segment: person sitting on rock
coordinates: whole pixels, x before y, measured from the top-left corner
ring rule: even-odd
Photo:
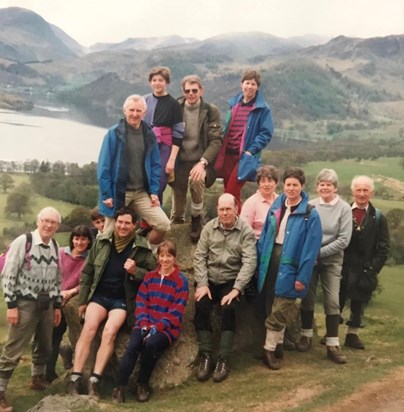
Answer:
[[[106,366],[113,352],[116,335],[124,323],[126,318],[129,326],[133,327],[134,302],[139,286],[147,272],[155,268],[155,259],[144,238],[137,235],[135,231],[136,216],[132,209],[126,207],[119,210],[115,216],[115,231],[107,232],[97,238],[88,256],[80,278],[79,307],[79,316],[84,318],[84,325],[76,345],[73,369],[69,384],[69,393],[73,395],[80,394],[84,367],[90,352],[91,344],[102,322],[106,321],[102,334],[100,347],[97,352],[94,368],[88,384],[88,393],[94,400],[99,400],[99,382]],[[127,310],[129,315],[127,319]]]
[[[188,281],[177,265],[176,260],[177,252],[175,243],[169,239],[159,244],[157,252],[159,264],[156,270],[146,274],[136,297],[135,326],[132,332],[128,346],[120,362],[116,382],[117,386],[113,390],[113,402],[125,402],[127,384],[140,354],[140,368],[136,388],[136,397],[139,402],[145,402],[149,400],[151,392],[149,385],[149,380],[159,357],[178,337],[180,333],[185,309],[189,295]]]
[[[237,201],[233,195],[226,193],[219,197],[217,207],[218,217],[208,222],[203,229],[194,256],[194,267],[196,287],[195,296],[195,326],[197,334],[199,347],[199,354],[197,378],[200,382],[209,379],[212,367],[212,354],[213,348],[211,314],[214,304],[220,304],[222,315],[222,319],[219,354],[213,376],[213,382],[221,382],[226,379],[229,373],[229,358],[232,353],[236,324],[236,317],[235,308],[237,300],[251,279],[256,268],[257,258],[255,234],[251,226],[237,216]]]

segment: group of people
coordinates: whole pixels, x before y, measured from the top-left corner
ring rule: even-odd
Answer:
[[[261,76],[256,70],[246,70],[241,79],[241,92],[229,101],[230,108],[223,129],[218,108],[203,99],[204,89],[200,77],[196,75],[185,76],[182,80],[182,97],[176,100],[166,91],[170,80],[170,70],[166,67],[154,67],[148,77],[152,92],[144,97],[137,95],[128,96],[123,105],[124,118],[109,130],[104,139],[98,161],[99,199],[100,212],[106,217],[106,230],[112,230],[114,213],[123,206],[131,207],[141,220],[141,225],[148,233],[149,246],[155,251],[172,224],[184,223],[188,188],[191,196],[191,241],[197,242],[201,234],[204,191],[219,177],[223,178],[225,192],[236,197],[239,212],[241,208],[241,189],[246,181],[255,179],[256,171],[261,159],[261,152],[271,140],[273,129],[271,110],[260,92]],[[172,208],[169,219],[161,208],[163,196],[168,181],[172,188]]]
[[[372,179],[366,176],[355,177],[352,182],[353,205],[349,205],[337,195],[338,177],[332,169],[323,169],[316,179],[318,198],[311,201],[304,190],[305,176],[301,168],[287,168],[282,175],[283,191],[279,196],[275,191],[281,175],[273,165],[259,167],[261,152],[273,135],[272,113],[259,91],[261,77],[255,70],[246,71],[241,78],[241,93],[229,101],[230,108],[223,130],[217,107],[204,101],[201,78],[193,74],[182,80],[183,97],[176,101],[167,91],[171,73],[164,67],[156,67],[148,74],[152,93],[146,96],[130,95],[123,104],[124,118],[106,133],[98,161],[99,199],[98,210],[91,214],[96,233],[83,226],[76,227],[71,234],[68,247],[60,249],[53,239],[61,220],[60,213],[49,207],[41,210],[30,243],[26,234],[12,241],[2,274],[4,296],[8,309],[9,335],[0,357],[0,412],[13,411],[4,397],[8,382],[24,351],[33,337],[31,390],[43,390],[57,377],[55,366],[66,325],[62,306],[78,294],[78,314],[84,323],[72,357],[67,362],[71,368],[69,393],[83,394],[83,374],[93,340],[104,321],[101,340],[87,385],[87,393],[95,399],[100,399],[99,384],[113,351],[117,333],[126,322],[131,331],[128,346],[120,362],[112,395],[115,402],[124,402],[129,379],[140,355],[140,370],[137,378],[136,397],[139,402],[149,401],[151,391],[149,381],[158,358],[179,336],[189,293],[188,280],[178,267],[176,244],[164,238],[172,223],[184,223],[188,186],[191,194],[191,240],[197,243],[194,255],[195,292],[195,327],[198,341],[197,380],[220,382],[228,378],[236,328],[236,307],[247,286],[255,281],[265,323],[264,362],[272,370],[280,369],[286,328],[297,318],[299,309],[296,300],[300,298],[301,336],[295,348],[303,353],[312,347],[314,307],[318,280],[322,284],[326,327],[325,343],[328,358],[337,363],[347,362],[340,348],[338,329],[346,299],[350,299],[351,314],[344,346],[360,349],[365,348],[358,335],[365,309],[377,284],[377,277],[388,255],[389,241],[386,219],[370,202],[374,189]],[[202,220],[204,189],[223,176],[224,192],[217,201],[217,216],[204,226]],[[215,357],[211,312],[216,304],[222,309],[218,353]],[[171,218],[162,210],[162,196],[168,182],[173,187]],[[258,192],[242,203],[241,190],[247,180],[258,182]]]

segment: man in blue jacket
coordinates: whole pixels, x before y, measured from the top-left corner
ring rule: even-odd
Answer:
[[[113,217],[118,209],[126,205],[132,208],[138,216],[145,220],[152,229],[148,237],[151,248],[155,248],[164,238],[166,233],[170,228],[170,221],[160,206],[160,202],[158,196],[160,183],[161,169],[160,155],[155,135],[151,129],[143,120],[147,108],[145,100],[139,95],[131,95],[126,100],[123,106],[124,119],[110,129],[104,138],[99,157],[97,175],[99,183],[99,212],[106,217],[104,232],[112,231],[114,227]]]
[[[308,205],[308,195],[303,190],[305,179],[303,170],[299,168],[287,168],[283,174],[284,193],[275,200],[268,214],[258,245],[259,262],[258,283],[258,288],[261,292],[265,286],[268,300],[274,297],[271,312],[266,319],[265,324],[267,330],[265,344],[265,362],[268,367],[275,370],[280,368],[280,360],[283,356],[283,339],[286,325],[291,323],[297,316],[298,309],[295,302],[297,298],[304,298],[309,288],[314,265],[320,250],[322,235],[321,223],[317,210]],[[275,289],[271,297],[271,285],[275,285]]]

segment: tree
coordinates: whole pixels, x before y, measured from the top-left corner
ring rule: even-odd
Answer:
[[[30,213],[29,200],[29,196],[23,193],[15,192],[11,192],[7,199],[7,204],[5,208],[5,213],[9,215],[13,214],[17,214],[19,220],[24,214]]]
[[[12,189],[14,186],[14,180],[11,175],[10,175],[6,173],[2,173],[0,176],[0,186],[2,187],[3,191],[3,193],[6,193],[8,189]]]

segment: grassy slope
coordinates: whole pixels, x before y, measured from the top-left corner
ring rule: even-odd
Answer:
[[[348,360],[347,365],[335,365],[326,359],[324,347],[319,344],[316,337],[313,350],[307,353],[287,352],[281,371],[271,371],[255,358],[256,354],[247,353],[235,355],[230,378],[219,385],[212,382],[200,383],[193,379],[176,388],[156,392],[148,404],[135,403],[134,396],[130,394],[127,403],[118,407],[114,405],[114,410],[132,410],[134,406],[138,411],[187,411],[192,407],[196,411],[240,411],[250,409],[258,411],[310,411],[318,407],[331,405],[337,400],[352,393],[358,385],[378,379],[392,369],[404,363],[404,351],[402,344],[404,337],[404,320],[402,316],[402,291],[404,287],[403,267],[384,268],[382,275],[382,291],[368,307],[365,319],[366,326],[361,332],[361,336],[366,344],[366,351],[345,350]],[[61,380],[55,384],[43,394],[33,392],[26,389],[29,376],[29,356],[18,367],[9,387],[8,396],[12,399],[17,411],[22,411],[33,405],[46,394],[64,393],[65,385]],[[112,386],[105,384],[103,392],[103,410],[112,406],[111,399]],[[317,305],[316,318],[318,329],[318,336],[322,336],[325,329],[321,306]],[[6,332],[2,318],[0,332],[4,338]],[[344,338],[345,325],[340,330],[340,339]]]
[[[404,350],[401,343],[404,337],[404,321],[402,317],[402,292],[404,285],[404,279],[401,274],[404,267],[384,268],[382,275],[382,293],[376,297],[367,310],[366,328],[360,333],[368,348],[364,351],[345,350],[349,362],[345,365],[335,365],[326,360],[324,348],[318,344],[318,338],[312,351],[306,354],[293,352],[287,353],[282,370],[276,372],[268,370],[255,357],[260,349],[254,354],[249,353],[239,354],[235,357],[231,374],[228,380],[221,384],[215,384],[209,381],[203,384],[190,380],[179,387],[156,393],[149,404],[136,404],[136,410],[186,411],[190,409],[191,405],[195,411],[236,411],[251,408],[258,411],[283,410],[309,411],[317,407],[333,404],[336,400],[353,392],[359,384],[377,379],[391,369],[404,363]],[[404,172],[398,165],[399,159],[381,159],[376,162],[367,161],[362,164],[347,160],[334,163],[315,162],[303,167],[312,180],[323,166],[334,168],[339,175],[341,185],[348,185],[352,177],[357,174],[378,174],[395,177],[404,181]],[[24,411],[35,404],[46,394],[65,393],[65,384],[61,381],[57,382],[43,394],[26,390],[31,368],[28,355],[17,368],[10,385],[8,393],[17,411]],[[75,206],[60,202],[55,202],[36,196],[36,210],[50,203],[58,208],[64,216]],[[0,307],[0,341],[5,339],[7,332],[4,303],[1,299]],[[402,202],[375,199],[375,204],[386,211],[394,207],[403,207]],[[325,328],[320,304],[316,310],[319,330],[317,335],[322,336]],[[128,403],[118,407],[114,404],[114,410],[133,409],[134,396],[129,395]],[[106,383],[104,389],[105,407],[108,407],[112,388]],[[3,215],[5,195],[0,195],[0,225],[4,224]],[[344,326],[339,336],[343,339]]]

